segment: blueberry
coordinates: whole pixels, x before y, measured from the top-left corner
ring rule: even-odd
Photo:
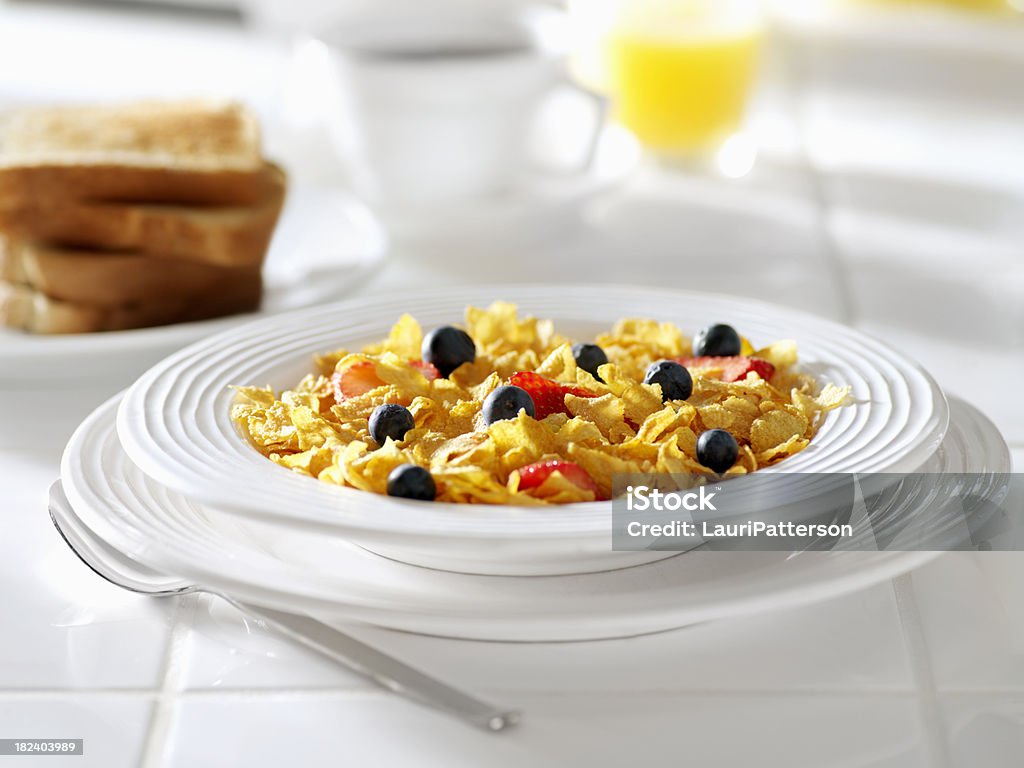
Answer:
[[[693,340],[693,356],[697,357],[704,356],[733,356],[740,355],[742,344],[740,336],[731,326],[724,324],[715,324],[703,329],[696,334]]]
[[[395,441],[401,441],[407,432],[415,427],[414,418],[408,409],[398,404],[387,403],[377,407],[370,416],[368,424],[371,438],[379,445],[383,445],[388,437]]]
[[[472,338],[464,331],[451,326],[442,326],[431,331],[424,339],[421,352],[423,360],[434,365],[443,377],[447,377],[462,364],[475,361],[476,357],[476,349]]]
[[[536,413],[534,401],[527,391],[514,385],[503,385],[495,389],[485,400],[482,407],[482,411],[485,422],[489,425],[501,420],[516,418],[521,410],[525,410],[528,416],[535,417]]]
[[[598,374],[599,367],[608,363],[608,359],[605,353],[601,347],[595,344],[583,343],[572,345],[572,353],[576,362],[577,366],[591,374],[599,381],[603,381]]]
[[[696,453],[698,462],[717,473],[722,473],[734,465],[738,456],[739,448],[735,439],[728,431],[721,429],[712,429],[702,432],[698,439],[696,446]]]
[[[387,484],[387,492],[389,496],[425,501],[433,501],[436,496],[436,485],[429,471],[423,467],[413,464],[403,464],[392,470],[388,477]]]
[[[691,396],[693,387],[692,378],[688,370],[676,361],[663,360],[651,364],[647,369],[644,379],[644,384],[658,384],[661,388],[663,402],[670,400],[685,400]]]

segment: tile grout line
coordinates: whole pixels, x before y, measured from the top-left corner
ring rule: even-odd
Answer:
[[[815,699],[822,697],[884,699],[910,699],[916,695],[913,689],[868,690],[856,689],[736,689],[732,690],[712,689],[658,689],[636,690],[610,689],[575,691],[540,689],[481,688],[474,691],[479,695],[529,699],[558,700],[569,700],[580,698],[608,697],[617,700],[636,698],[676,699],[681,700],[715,698],[770,698],[783,697]],[[310,689],[263,688],[259,689],[196,689],[182,692],[182,699],[265,701],[286,699],[307,701],[330,700],[383,699],[405,700],[384,689]]]
[[[930,768],[953,768],[947,737],[947,730],[939,702],[929,650],[919,609],[914,593],[912,572],[895,577],[891,582],[894,593],[906,658],[908,662],[913,683],[917,691],[918,718],[922,744]]]
[[[185,647],[195,611],[200,595],[187,595],[178,599],[164,660],[161,684],[156,694],[143,748],[143,752],[139,763],[142,768],[159,768],[163,765],[164,753],[167,748],[176,700],[181,688],[185,659]]]
[[[39,699],[48,700],[85,697],[111,699],[152,699],[159,691],[151,688],[69,688],[0,689],[0,702]]]
[[[814,688],[808,687],[794,688],[736,689],[708,688],[661,688],[639,689],[605,688],[568,691],[557,689],[523,689],[499,687],[488,687],[476,690],[479,695],[552,699],[596,696],[676,698],[681,699],[710,697],[727,698],[787,697],[800,698],[834,697],[877,698],[909,698],[918,696],[916,688]],[[176,699],[268,700],[286,698],[307,700],[334,699],[383,698],[392,696],[391,691],[368,687],[266,687],[245,688],[185,688],[172,691]],[[17,690],[0,690],[0,704],[5,702],[78,700],[82,698],[116,700],[154,700],[161,694],[159,689],[101,688],[41,688]],[[977,696],[1019,698],[1024,694],[1024,687],[955,687],[941,689],[942,696]]]
[[[649,688],[645,689],[603,688],[569,691],[542,688],[526,689],[499,687],[487,687],[476,690],[480,695],[503,696],[523,696],[545,698],[564,698],[598,696],[633,697],[650,696],[661,698],[720,697],[753,697],[770,696],[815,697],[824,696],[878,698],[904,698],[916,696],[918,691],[914,687],[866,688],[821,688],[805,687],[783,688]],[[244,688],[216,687],[184,688],[173,691],[177,699],[248,699],[255,700],[285,697],[311,700],[391,696],[391,692],[373,687],[282,687],[265,686]],[[160,695],[160,689],[134,688],[40,688],[36,689],[0,689],[0,703],[40,700],[55,701],[66,699],[153,700]],[[959,687],[941,689],[941,696],[980,696],[1020,698],[1024,693],[1021,687]]]
[[[833,235],[829,222],[830,204],[824,180],[811,155],[806,129],[803,102],[806,95],[808,79],[807,74],[808,62],[799,40],[790,37],[787,56],[792,87],[790,95],[790,108],[803,167],[810,181],[810,191],[816,211],[817,241],[830,278],[839,299],[838,313],[841,322],[852,326],[856,319],[853,297],[850,292],[840,248]]]

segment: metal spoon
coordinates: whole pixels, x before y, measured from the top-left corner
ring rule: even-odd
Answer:
[[[61,483],[57,481],[50,488],[49,515],[59,534],[84,564],[105,580],[126,590],[157,597],[162,597],[204,592],[219,597],[249,616],[259,619],[286,636],[366,677],[381,686],[425,706],[448,713],[487,731],[498,732],[516,724],[520,718],[520,712],[495,706],[449,686],[323,623],[309,617],[241,603],[226,595],[156,572],[121,553],[95,535],[75,514],[64,493]]]

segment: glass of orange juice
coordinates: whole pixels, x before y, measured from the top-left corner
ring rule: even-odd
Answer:
[[[685,160],[713,158],[739,130],[754,77],[763,28],[757,0],[579,0],[579,15],[586,13],[595,43],[584,73],[591,86],[603,86],[611,97],[617,119],[634,133],[641,143],[659,156]]]

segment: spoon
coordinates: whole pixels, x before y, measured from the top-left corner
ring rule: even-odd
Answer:
[[[339,663],[385,688],[427,707],[447,713],[484,730],[497,732],[519,723],[520,712],[495,706],[449,686],[313,618],[239,602],[227,595],[155,571],[128,557],[97,537],[74,513],[59,480],[50,489],[49,513],[55,528],[70,548],[84,564],[102,578],[117,586],[137,593],[158,597],[166,597],[197,593],[212,594],[224,600],[245,614],[260,620],[287,637]]]

